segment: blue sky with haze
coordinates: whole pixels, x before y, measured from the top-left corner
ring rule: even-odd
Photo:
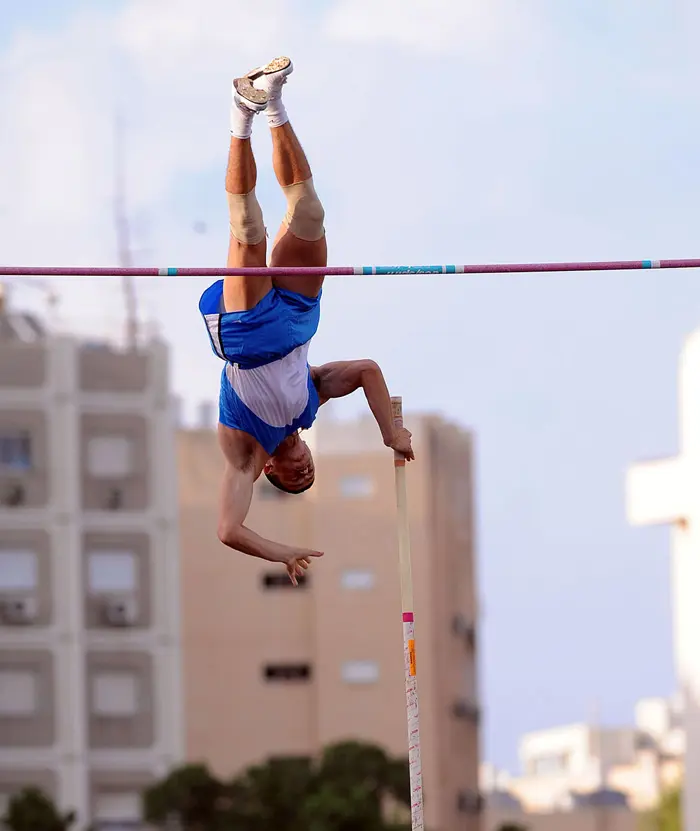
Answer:
[[[227,224],[223,186],[231,77],[280,53],[292,54],[298,69],[284,92],[290,114],[309,154],[326,210],[332,264],[481,262],[697,256],[699,59],[692,40],[700,14],[687,0],[550,0],[333,0],[325,3],[270,0],[263,12],[237,0],[0,1],[0,182],[0,247],[5,263],[28,265],[114,265],[111,217],[112,119],[118,107],[128,122],[129,196],[140,265],[215,266],[225,262]],[[409,409],[438,410],[477,431],[480,588],[484,603],[482,688],[486,714],[486,759],[513,767],[521,732],[586,718],[598,697],[605,722],[629,723],[636,698],[673,691],[667,531],[629,529],[624,518],[624,469],[637,459],[677,452],[676,367],[683,338],[699,324],[700,274],[649,272],[437,278],[332,279],[326,284],[323,324],[311,350],[313,361],[370,356],[378,360]],[[142,314],[157,321],[174,348],[173,384],[189,405],[215,397],[218,373],[195,310],[202,280],[141,282]],[[116,281],[60,280],[62,325],[113,333],[120,325],[121,299]],[[253,138],[259,155],[259,193],[271,226],[282,213],[282,201],[271,174],[268,137],[261,122]],[[38,308],[39,294],[17,283],[16,302]],[[339,409],[351,415],[363,405],[357,398]]]

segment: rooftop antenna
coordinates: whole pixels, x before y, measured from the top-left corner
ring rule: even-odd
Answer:
[[[121,117],[118,113],[115,120],[115,171],[114,194],[114,219],[117,242],[118,261],[121,268],[133,268],[130,229],[126,206],[126,188],[124,138],[124,125]],[[122,287],[126,310],[125,336],[126,346],[131,351],[138,349],[139,334],[137,301],[135,279],[132,275],[122,275]]]

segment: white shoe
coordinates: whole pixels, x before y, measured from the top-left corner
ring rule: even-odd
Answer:
[[[269,99],[268,93],[264,90],[259,89],[254,87],[252,81],[248,75],[233,81],[233,102],[240,108],[246,109],[254,113],[258,113],[266,109]]]
[[[245,77],[251,80],[255,89],[267,93],[268,99],[276,98],[280,93],[281,88],[287,81],[288,76],[292,73],[294,68],[290,58],[283,56],[275,59],[264,66],[251,71]]]

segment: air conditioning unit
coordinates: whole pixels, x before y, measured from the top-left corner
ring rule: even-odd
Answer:
[[[119,627],[126,627],[135,625],[138,620],[138,605],[135,597],[127,595],[121,596],[110,596],[105,598],[103,610],[105,622],[110,626]]]
[[[476,636],[474,624],[469,621],[461,614],[458,614],[453,617],[452,626],[452,632],[456,635],[464,638],[467,644],[473,647],[475,643],[475,638]]]
[[[6,507],[20,507],[26,502],[26,494],[24,486],[19,483],[13,483],[4,488],[0,500],[1,504]]]
[[[36,620],[38,612],[38,603],[36,598],[32,596],[19,596],[17,597],[4,597],[0,599],[0,612],[3,622],[10,625],[27,625],[32,624]]]
[[[124,504],[124,493],[122,489],[117,487],[111,487],[108,492],[106,502],[106,509],[114,511],[122,509]]]

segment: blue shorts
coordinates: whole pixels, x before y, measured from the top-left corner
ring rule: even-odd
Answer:
[[[213,351],[221,358],[245,369],[261,366],[284,357],[295,349],[313,338],[319,326],[321,291],[316,298],[310,298],[295,292],[274,288],[250,310],[225,313],[223,302],[223,280],[219,280],[207,289],[201,296],[199,308],[206,322]]]
[[[239,312],[224,312],[222,279],[205,290],[200,300],[199,309],[205,321],[213,352],[227,362],[222,371],[219,400],[219,421],[226,426],[252,435],[270,456],[287,436],[313,425],[319,406],[319,399],[305,357],[309,343],[317,331],[320,318],[320,294],[314,299],[294,292],[274,288],[252,309]],[[255,381],[246,388],[256,390],[255,400],[244,401],[247,381],[242,376]],[[289,379],[294,379],[290,395]],[[290,360],[297,371],[290,371]],[[244,385],[238,392],[234,385]],[[287,385],[281,396],[282,385]]]

